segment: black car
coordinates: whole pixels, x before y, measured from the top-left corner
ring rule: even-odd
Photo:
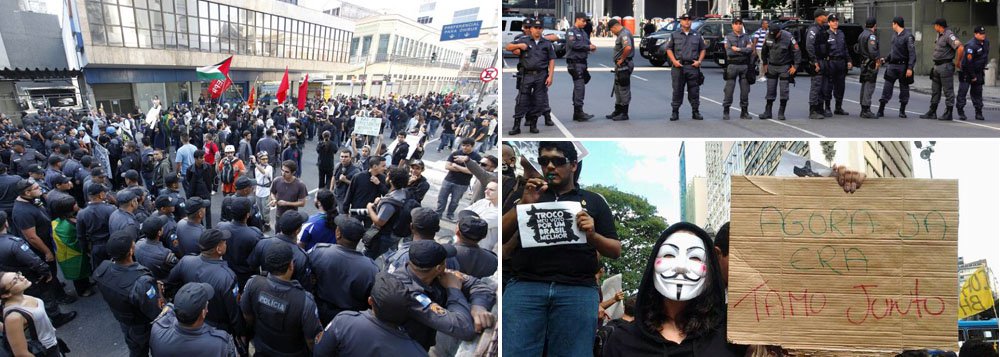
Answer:
[[[859,67],[862,61],[861,56],[855,49],[858,38],[863,31],[863,26],[858,24],[842,22],[839,25],[839,30],[844,32],[847,49],[854,67]],[[805,68],[809,63],[804,47],[806,42],[807,29],[813,22],[794,20],[774,24],[794,35],[800,46],[802,53],[802,62],[798,68]],[[799,73],[804,73],[807,71],[799,71]]]

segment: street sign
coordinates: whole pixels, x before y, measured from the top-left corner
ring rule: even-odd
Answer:
[[[445,25],[442,27],[440,41],[444,41],[457,40],[469,38],[474,38],[478,37],[481,29],[482,21],[475,21],[460,23]]]
[[[494,67],[484,68],[480,75],[481,82],[487,83],[496,79],[499,74],[498,69]]]

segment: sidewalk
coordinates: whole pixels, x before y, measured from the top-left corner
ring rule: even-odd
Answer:
[[[910,87],[912,91],[923,94],[930,95],[932,94],[931,90],[932,82],[929,76],[919,76],[915,76],[914,82]],[[983,86],[983,102],[1000,102],[1000,86]],[[959,83],[956,77],[954,84],[954,88],[956,97],[958,93]],[[971,95],[972,94],[967,94],[967,101],[971,101]],[[884,80],[879,76],[879,82],[883,84]],[[971,102],[967,106],[971,108]]]

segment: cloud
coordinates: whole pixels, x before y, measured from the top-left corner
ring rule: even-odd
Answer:
[[[661,141],[619,141],[618,146],[623,153],[630,156],[645,158],[649,157],[658,158],[677,158],[680,142],[675,140],[668,141],[664,140]]]

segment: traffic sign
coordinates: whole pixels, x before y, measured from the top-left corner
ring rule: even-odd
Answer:
[[[483,70],[480,75],[480,78],[482,82],[487,83],[491,81],[496,79],[499,74],[498,69],[494,67],[490,67]]]
[[[444,41],[457,40],[469,38],[474,38],[478,37],[481,29],[482,21],[475,21],[460,23],[445,25],[442,27],[440,41]]]

